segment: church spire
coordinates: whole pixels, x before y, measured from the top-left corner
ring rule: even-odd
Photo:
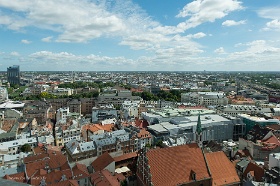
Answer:
[[[201,123],[200,114],[199,112],[198,118],[196,130],[196,140],[198,144],[199,147],[202,148],[202,128]]]
[[[201,135],[202,131],[201,123],[200,114],[199,112],[198,118],[196,130],[197,135]]]

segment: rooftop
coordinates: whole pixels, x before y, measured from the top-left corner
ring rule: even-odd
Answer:
[[[238,176],[234,166],[229,160],[225,154],[224,152],[220,151],[217,152],[207,153],[205,155],[211,174],[213,179],[213,181],[212,185],[226,185],[235,184],[240,182],[240,180]]]
[[[196,180],[210,179],[210,175],[201,149],[199,148],[197,144],[190,144],[184,145],[179,146],[160,149],[151,150],[147,152],[148,163],[150,167],[150,172],[152,176],[151,180],[154,186],[161,186],[163,185],[168,186],[173,186],[182,183],[187,183],[192,181],[192,173],[196,173]]]

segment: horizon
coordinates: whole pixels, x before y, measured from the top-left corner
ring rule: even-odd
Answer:
[[[158,0],[153,1],[143,0],[122,0],[118,1],[102,0],[76,0],[72,1],[60,0],[39,1],[29,0],[24,1],[18,0],[9,1],[0,0],[0,33],[2,37],[0,47],[0,71],[4,71],[12,64],[20,65],[22,71],[169,71],[273,71],[280,68],[280,35],[280,4],[279,0],[263,1],[235,0],[187,0],[177,1],[167,0],[163,2]]]

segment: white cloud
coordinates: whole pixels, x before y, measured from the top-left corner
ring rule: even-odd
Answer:
[[[84,70],[88,71],[93,70],[106,70],[114,68],[114,70],[167,70],[205,70],[222,70],[271,70],[280,68],[278,61],[280,57],[280,41],[278,40],[269,41],[261,40],[256,40],[245,43],[238,43],[237,45],[243,48],[235,48],[240,50],[239,51],[233,52],[228,52],[222,47],[216,48],[217,57],[202,57],[202,55],[196,55],[204,52],[197,43],[193,42],[193,46],[187,36],[174,35],[168,42],[172,44],[171,48],[165,45],[153,48],[154,54],[147,56],[141,56],[135,59],[131,59],[121,56],[112,57],[93,54],[87,55],[78,55],[67,52],[59,52],[41,51],[19,58],[15,56],[7,56],[11,60],[19,60],[24,67],[28,69],[39,70],[43,69],[54,70],[60,69],[69,70]],[[186,41],[188,45],[183,45]]]
[[[200,33],[192,34],[187,35],[187,37],[192,38],[193,38],[197,39],[202,38],[206,36],[206,34],[202,32],[198,32]]]
[[[280,19],[280,8],[278,7],[267,7],[269,8],[264,8],[257,11],[257,13],[260,17],[268,19]]]
[[[25,61],[30,61],[34,63],[40,63],[40,66],[47,66],[48,68],[52,68],[51,70],[61,69],[62,68],[68,70],[72,69],[79,70],[87,70],[99,68],[99,70],[104,70],[109,68],[107,67],[118,66],[131,66],[135,65],[133,60],[124,58],[125,57],[113,57],[94,55],[93,54],[85,56],[72,54],[73,53],[64,52],[56,53],[48,51],[40,51],[30,54],[28,57]]]
[[[28,26],[32,26],[44,29],[52,30],[61,33],[58,38],[58,41],[67,42],[85,42],[89,40],[100,36],[104,34],[113,33],[120,31],[124,31],[125,27],[123,20],[116,15],[106,10],[106,6],[102,4],[95,4],[92,2],[85,0],[74,1],[62,0],[37,1],[29,0],[14,0],[12,1],[0,1],[0,6],[13,11],[13,14],[1,15],[6,19],[1,19],[0,24],[6,25],[9,29],[18,30],[22,29]]]
[[[20,43],[27,44],[33,43],[31,41],[24,39],[20,41],[22,42]]]
[[[54,36],[50,36],[48,37],[42,38],[41,41],[46,42],[51,42],[53,37]]]
[[[270,7],[268,8],[264,8],[257,11],[258,15],[263,18],[270,19],[272,20],[268,22],[267,22],[264,28],[261,29],[265,31],[269,31],[273,30],[276,31],[280,31],[280,8],[278,7]]]
[[[184,30],[195,27],[203,23],[208,22],[213,22],[217,19],[220,19],[224,17],[229,14],[229,13],[234,11],[243,9],[242,3],[240,1],[236,0],[195,0],[184,7],[177,16],[178,17],[182,17],[182,18],[186,17],[190,18],[183,22],[179,24],[178,23],[178,28],[180,28]]]
[[[266,23],[266,26],[263,30],[269,31],[267,30],[273,30],[280,31],[280,21],[277,19],[275,19]]]
[[[98,1],[78,0],[74,1],[64,0],[33,1],[34,0],[13,0],[12,2],[4,1],[0,1],[0,8],[2,7],[11,10],[12,14],[7,14],[1,25],[6,25],[9,29],[20,30],[29,29],[29,27],[35,27],[52,31],[58,33],[58,37],[52,38],[51,36],[40,39],[44,42],[88,42],[96,38],[102,37],[118,38],[122,40],[118,44],[128,46],[134,50],[147,50],[153,52],[168,50],[174,50],[180,48],[186,49],[186,54],[196,54],[202,52],[200,45],[190,40],[190,38],[200,38],[205,36],[204,33],[198,33],[185,38],[181,37],[182,41],[176,39],[180,37],[176,34],[184,33],[184,29],[176,26],[168,26],[162,25],[158,22],[151,19],[151,17],[136,4],[129,0],[111,1]]]
[[[214,52],[220,54],[225,54],[226,53],[223,47],[218,47],[220,48],[215,49]]]
[[[14,51],[15,52],[11,52],[10,55],[13,56],[19,56],[20,54],[19,53]]]
[[[233,20],[227,20],[223,22],[222,25],[224,26],[228,26],[228,27],[232,26],[243,25],[241,24],[246,24],[246,20],[235,21]]]

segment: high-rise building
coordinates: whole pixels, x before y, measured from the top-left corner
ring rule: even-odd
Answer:
[[[20,83],[20,70],[19,65],[14,65],[7,68],[7,78],[8,82],[12,85],[12,84],[16,84],[19,85]]]

